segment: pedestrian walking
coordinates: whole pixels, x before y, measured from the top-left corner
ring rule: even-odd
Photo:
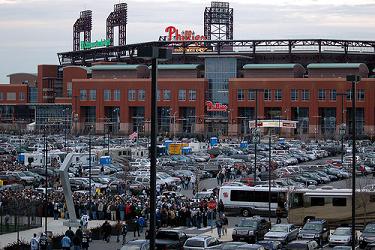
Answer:
[[[126,241],[126,238],[128,230],[126,222],[124,222],[124,224],[122,226],[122,237],[123,237],[122,241],[122,245],[125,245]]]
[[[223,214],[222,219],[222,233],[223,235],[227,235],[227,230],[229,222],[228,224],[228,218],[224,215],[226,214]]]
[[[72,243],[71,239],[70,238],[67,234],[66,232],[64,236],[61,240],[61,245],[63,250],[70,250]]]
[[[83,234],[82,243],[82,250],[88,250],[89,246],[89,235],[86,233]]]
[[[48,241],[47,237],[45,233],[42,233],[39,239],[39,249],[42,250],[47,250]]]
[[[31,250],[39,250],[39,241],[36,234],[34,233],[33,237],[30,242],[30,244]]]
[[[215,223],[216,225],[217,230],[218,238],[221,238],[222,232],[222,220],[219,218],[218,218]]]

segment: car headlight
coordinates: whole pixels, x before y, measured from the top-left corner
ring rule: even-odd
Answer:
[[[237,234],[237,231],[238,230],[234,229],[232,234],[235,235]]]
[[[250,231],[249,230],[248,235],[253,235],[254,233],[254,231]]]

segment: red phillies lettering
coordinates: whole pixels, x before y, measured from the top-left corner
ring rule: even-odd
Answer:
[[[210,101],[206,101],[207,111],[221,111],[223,112],[227,111],[228,106],[220,103],[215,103],[215,104]]]

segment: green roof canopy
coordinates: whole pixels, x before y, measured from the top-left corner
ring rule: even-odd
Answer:
[[[351,69],[358,68],[363,64],[361,63],[314,63],[307,65],[307,69],[345,69]]]
[[[243,69],[291,69],[300,64],[247,64],[243,66]]]
[[[201,65],[199,64],[159,64],[157,68],[159,69],[157,70],[195,70]],[[152,67],[153,66],[148,67],[151,69]]]
[[[119,64],[115,64],[113,65],[95,65],[91,67],[91,70],[103,71],[108,70],[136,70],[139,65]]]

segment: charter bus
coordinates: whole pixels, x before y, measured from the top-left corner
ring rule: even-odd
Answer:
[[[280,187],[271,187],[271,213],[274,217],[278,205],[284,204],[288,222],[297,225],[303,225],[308,219],[315,218],[326,219],[330,225],[337,226],[351,223],[351,193],[351,189],[338,189],[328,186],[317,188],[310,188],[296,189]],[[219,197],[223,202],[225,211],[238,213],[245,217],[256,215],[268,215],[269,208],[268,203],[268,187],[229,186],[221,186],[219,193]],[[362,225],[366,222],[375,220],[375,192],[368,190],[357,190],[356,195],[356,219],[357,223]]]

